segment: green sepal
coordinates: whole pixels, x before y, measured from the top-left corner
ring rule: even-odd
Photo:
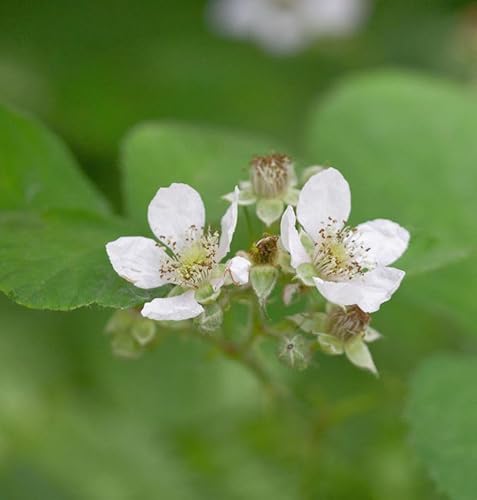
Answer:
[[[134,323],[131,330],[131,333],[134,339],[142,346],[150,344],[154,339],[156,335],[156,330],[157,326],[155,321],[140,316]]]
[[[223,311],[219,304],[215,302],[205,306],[203,312],[198,317],[194,319],[194,323],[199,330],[204,333],[212,333],[220,329],[223,323]]]
[[[314,265],[310,263],[303,263],[298,266],[296,270],[296,275],[305,285],[310,286],[315,286],[313,279],[318,274]]]
[[[299,189],[292,187],[290,187],[285,195],[284,199],[283,200],[287,206],[288,205],[296,206],[298,202],[300,191]]]
[[[284,208],[284,202],[280,199],[258,199],[256,207],[256,212],[257,216],[265,225],[270,226],[280,218],[283,212]]]
[[[351,362],[355,365],[359,367],[367,370],[377,376],[378,373],[370,352],[364,340],[360,337],[355,337],[345,343],[344,347],[346,355]]]
[[[206,283],[196,290],[195,294],[195,298],[200,304],[205,305],[210,304],[216,301],[219,296],[221,291],[219,287],[216,291],[210,283]]]
[[[343,341],[332,335],[324,333],[317,333],[318,337],[318,341],[323,352],[330,355],[340,355],[344,353],[344,348]]]
[[[281,339],[278,348],[278,357],[283,363],[290,367],[301,371],[307,368],[309,365],[311,358],[310,342],[300,335],[295,335],[291,337],[286,336]]]
[[[276,285],[279,274],[278,269],[271,265],[257,265],[251,267],[250,274],[250,282],[262,308],[265,305],[268,298]]]

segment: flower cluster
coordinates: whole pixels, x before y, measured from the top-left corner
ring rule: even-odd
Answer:
[[[278,342],[278,357],[293,367],[305,368],[316,350],[332,355],[345,354],[353,364],[377,373],[367,345],[381,336],[370,325],[371,317],[398,289],[405,272],[390,265],[408,249],[409,232],[391,220],[377,219],[353,226],[348,221],[351,209],[351,197],[349,185],[340,172],[333,168],[310,167],[304,171],[301,190],[291,160],[287,155],[274,154],[252,158],[249,178],[224,197],[230,204],[222,218],[219,231],[206,226],[205,208],[200,196],[191,186],[175,183],[159,190],[149,205],[148,222],[156,240],[140,236],[120,238],[107,244],[106,249],[113,268],[120,276],[139,288],[152,289],[169,285],[166,294],[142,305],[141,316],[168,327],[173,322],[191,322],[204,333],[222,332],[224,313],[237,297],[259,313],[254,315],[244,346],[252,347],[251,339],[266,335]],[[233,256],[229,255],[238,220],[239,206],[246,212],[253,205],[266,233]],[[281,319],[274,325],[266,311],[276,288],[282,288]],[[303,298],[307,299],[301,313],[291,315],[286,313],[288,305]]]

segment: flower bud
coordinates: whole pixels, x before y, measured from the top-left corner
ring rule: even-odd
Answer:
[[[111,341],[111,346],[113,354],[118,357],[128,359],[138,359],[143,353],[143,349],[141,345],[131,336],[129,332],[123,331],[115,333]]]
[[[142,347],[132,335],[131,331],[137,318],[143,318],[137,311],[131,309],[129,310],[121,310],[115,311],[109,320],[105,328],[105,333],[111,336],[111,347],[114,355],[122,358],[133,359],[137,359],[142,353]]]
[[[204,307],[204,312],[197,317],[194,321],[194,323],[201,332],[206,333],[212,333],[218,330],[222,326],[223,322],[223,313],[222,309],[219,304],[215,303],[211,303]]]
[[[278,354],[279,359],[292,368],[300,370],[303,370],[308,367],[311,358],[310,343],[300,335],[296,335],[292,337],[284,336],[279,345]]]
[[[119,357],[133,359],[138,358],[143,352],[143,348],[154,340],[156,335],[156,323],[150,319],[144,318],[136,309],[129,309],[127,310],[118,310],[112,315],[105,328],[105,333],[111,335],[111,345],[113,353]]]
[[[156,323],[152,320],[145,318],[141,316],[141,318],[136,320],[133,325],[131,331],[132,336],[141,346],[145,346],[151,343],[155,339],[156,335]]]
[[[276,267],[269,264],[262,265],[257,265],[252,267],[250,271],[250,282],[261,306],[264,307],[268,298],[276,285],[279,273]]]

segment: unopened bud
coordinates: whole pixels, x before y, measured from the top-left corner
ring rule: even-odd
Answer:
[[[194,321],[194,322],[198,329],[204,333],[211,333],[217,331],[222,326],[223,322],[223,311],[219,304],[213,303],[205,306],[203,311]]]
[[[141,345],[131,336],[129,332],[121,331],[123,332],[117,332],[113,337],[111,342],[111,346],[113,354],[118,357],[128,359],[136,359],[140,357],[143,353],[143,349]]]
[[[281,341],[279,346],[278,355],[279,359],[292,368],[299,370],[303,370],[308,367],[311,358],[310,343],[300,335],[294,335],[293,337],[285,336]]]
[[[142,316],[136,309],[129,309],[127,310],[118,310],[112,315],[105,328],[105,333],[111,336],[111,345],[113,354],[119,357],[131,359],[137,359],[143,352],[143,348],[154,340],[156,333],[156,326],[155,322]]]
[[[126,309],[124,310],[119,310],[115,311],[109,319],[105,327],[105,333],[112,335],[119,331],[126,330],[130,328],[134,322],[136,316],[141,315],[134,310],[130,309]]]
[[[277,282],[279,272],[274,266],[268,264],[262,265],[253,266],[250,271],[250,282],[261,306],[264,307]]]
[[[147,318],[142,317],[136,320],[132,326],[131,333],[134,339],[142,346],[148,345],[155,339],[156,335],[156,324],[154,321]]]

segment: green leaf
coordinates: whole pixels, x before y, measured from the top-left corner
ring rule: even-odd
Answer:
[[[477,124],[477,100],[475,93],[447,82],[398,73],[389,72],[376,74],[347,81],[324,104],[316,108],[311,118],[311,125],[308,135],[308,154],[313,160],[334,166],[342,171],[350,182],[353,194],[353,220],[357,222],[378,217],[394,218],[414,232],[418,230],[431,235],[437,235],[446,243],[452,242],[457,249],[477,242],[477,233],[469,230],[477,212],[477,199],[474,188],[477,181],[477,142],[474,137]]]
[[[407,413],[411,428],[412,441],[419,455],[429,469],[431,475],[441,490],[456,500],[474,500],[477,487],[477,478],[475,474],[475,466],[477,462],[477,434],[475,430],[477,419],[477,401],[474,381],[477,377],[477,357],[448,356],[440,355],[424,362],[413,377]]]
[[[0,289],[20,304],[34,308],[60,310],[68,310],[92,304],[116,308],[136,306],[163,293],[159,291],[146,291],[136,288],[117,276],[107,258],[104,244],[120,236],[148,234],[146,208],[158,188],[173,181],[191,182],[211,202],[232,188],[241,176],[240,166],[246,165],[252,154],[270,150],[270,145],[262,141],[184,126],[149,125],[136,129],[127,142],[125,149],[125,181],[126,203],[136,220],[138,229],[132,229],[125,223],[108,215],[107,204],[83,176],[68,152],[55,137],[34,121],[11,111],[0,109],[0,234]],[[214,218],[218,218],[227,206],[225,202],[216,201],[216,205],[208,204]]]
[[[109,211],[107,202],[82,173],[71,154],[54,135],[33,119],[0,106],[0,210],[19,209],[80,209],[92,212],[105,213]]]
[[[117,275],[108,261],[105,249],[105,243],[125,234],[130,234],[130,230],[121,220],[82,213],[51,212],[44,214],[11,212],[2,212],[0,216],[0,231],[2,235],[0,247],[0,289],[19,304],[33,308],[60,310],[68,310],[95,303],[107,307],[122,308],[135,306],[162,294],[162,290],[142,290],[131,285]]]
[[[246,179],[248,175],[248,165],[251,157],[257,154],[264,154],[276,149],[271,140],[259,139],[244,135],[235,135],[228,132],[183,124],[151,123],[136,127],[127,137],[122,149],[123,186],[127,214],[145,227],[147,207],[159,187],[168,185],[173,182],[182,182],[190,184],[203,196],[209,221],[217,221],[223,214],[227,206],[220,196],[230,192],[240,179]]]
[[[477,142],[474,137],[477,126],[477,98],[473,92],[444,81],[405,74],[385,72],[346,81],[325,103],[314,109],[307,139],[309,161],[334,166],[342,171],[351,184],[353,199],[352,223],[357,223],[380,217],[393,219],[409,229],[412,235],[411,247],[398,266],[419,278],[405,281],[404,287],[419,300],[426,299],[431,307],[452,304],[455,316],[468,326],[472,326],[470,300],[477,292],[469,272],[475,274],[472,256],[477,244],[477,232],[469,229],[475,227],[477,171]],[[439,268],[445,269],[445,280],[441,273],[426,273]]]

